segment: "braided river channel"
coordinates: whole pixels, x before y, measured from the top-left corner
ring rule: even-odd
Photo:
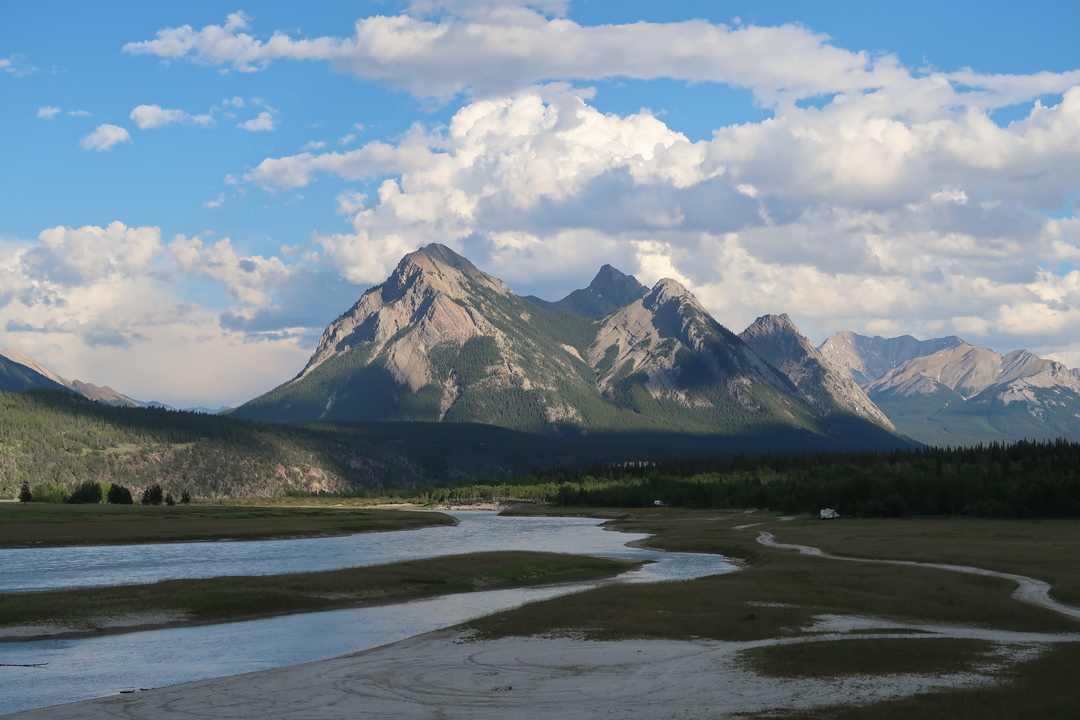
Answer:
[[[609,583],[666,582],[731,572],[737,568],[717,555],[660,552],[628,546],[646,535],[607,531],[596,518],[502,517],[490,512],[454,511],[457,526],[323,538],[260,541],[18,549],[0,550],[0,593],[152,582],[165,579],[274,574],[338,569],[473,552],[508,550],[533,550],[652,561],[648,565],[605,581],[451,595],[390,605],[281,616],[265,619],[81,638],[0,643],[0,714],[132,691],[316,661],[354,653],[543,599],[582,591]]]

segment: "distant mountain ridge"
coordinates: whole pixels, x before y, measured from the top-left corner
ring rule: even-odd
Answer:
[[[633,276],[625,274],[605,263],[587,288],[575,290],[559,301],[549,302],[533,296],[526,296],[523,298],[549,310],[564,310],[588,318],[598,318],[608,314],[644,296],[650,290]]]
[[[20,392],[33,388],[65,390],[94,401],[113,406],[132,407],[154,407],[175,410],[178,409],[155,401],[145,402],[134,399],[107,386],[100,386],[78,380],[68,380],[18,348],[8,348],[0,352],[0,392]],[[184,411],[214,414],[230,409],[224,406],[215,410],[201,407],[184,408]]]
[[[690,292],[673,280],[663,279],[650,289],[610,266],[603,267],[589,287],[554,303],[518,297],[504,284],[445,246],[435,244],[406,255],[385,282],[365,292],[353,307],[328,326],[305,368],[293,379],[232,411],[234,417],[277,422],[400,420],[477,422],[530,432],[565,434],[608,432],[689,432],[728,437],[731,447],[760,445],[779,450],[831,447],[888,447],[906,443],[853,383],[817,387],[805,377],[802,389],[774,364],[786,360],[777,353],[767,362],[748,343],[715,321]],[[792,325],[785,331],[803,338],[796,345],[814,350]],[[848,396],[833,396],[840,386]]]
[[[141,403],[109,387],[96,385],[77,380],[68,380],[17,348],[8,348],[0,352],[0,358],[8,363],[12,363],[28,371],[21,386],[13,386],[9,391],[19,392],[31,388],[65,389],[76,394],[105,404],[132,407],[142,407]]]
[[[1003,355],[992,350],[968,344],[954,336],[923,341],[906,336],[897,339],[869,338],[848,332],[832,336],[821,345],[822,354],[834,358],[834,363],[848,370],[855,378],[868,378],[861,383],[869,396],[903,432],[921,441],[938,445],[956,445],[1029,439],[1080,438],[1080,372],[1055,361],[1042,358],[1022,349]]]
[[[906,362],[944,350],[966,344],[963,340],[955,336],[920,341],[909,335],[890,338],[863,336],[847,330],[828,337],[818,348],[822,355],[837,367],[847,370],[859,385],[865,386]]]

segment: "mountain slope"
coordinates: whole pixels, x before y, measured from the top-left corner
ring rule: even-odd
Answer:
[[[12,360],[4,354],[0,354],[0,392],[8,392],[17,393],[33,388],[40,388],[60,390],[70,390],[66,385],[56,382],[53,378],[42,373],[17,361]]]
[[[365,293],[355,305],[328,327],[309,363],[295,379],[233,411],[236,417],[275,421],[346,420],[438,420],[472,421],[543,432],[564,420],[582,421],[581,411],[563,399],[590,393],[593,372],[581,359],[589,333],[587,320],[567,313],[547,311],[512,294],[503,282],[476,269],[469,261],[441,245],[432,245],[405,256],[387,281]]]
[[[635,299],[597,321],[563,310],[551,310],[513,294],[505,285],[444,246],[432,245],[405,256],[386,282],[366,292],[356,304],[328,327],[308,364],[296,378],[234,410],[233,417],[276,422],[383,420],[476,422],[532,432],[563,434],[637,432],[690,433],[760,438],[762,449],[885,446],[903,443],[893,434],[863,418],[843,429],[806,399],[806,395],[736,336],[712,319],[693,296],[673,280],[663,280],[643,295],[636,281],[609,267],[600,271],[590,292],[604,298],[624,292]]]
[[[823,414],[848,413],[889,430],[895,430],[893,424],[869,398],[848,373],[837,369],[813,347],[809,340],[799,332],[787,314],[761,316],[739,336],[761,357],[782,373],[799,389],[806,401]]]

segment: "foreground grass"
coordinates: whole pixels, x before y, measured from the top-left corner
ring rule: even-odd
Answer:
[[[917,518],[840,520],[825,522],[803,518],[769,528],[781,542],[811,545],[839,555],[961,564],[999,571],[1033,576],[1052,584],[1054,597],[1066,603],[1080,605],[1080,578],[1076,559],[1080,554],[1080,522],[1073,520],[1003,520],[943,517]]]
[[[342,535],[364,532],[399,530],[454,524],[454,519],[444,514],[372,509],[319,507],[181,506],[124,506],[97,504],[81,505],[38,503],[0,503],[0,547],[22,547],[123,544],[223,540],[253,540],[273,538]]]
[[[665,509],[626,514],[610,523],[621,530],[654,534],[643,545],[675,551],[717,553],[744,560],[748,567],[740,572],[679,583],[603,588],[570,598],[559,598],[476,621],[473,627],[486,635],[533,635],[564,627],[569,633],[609,639],[637,637],[676,638],[696,637],[738,641],[797,635],[820,614],[871,616],[905,622],[934,622],[1033,632],[1080,632],[1078,623],[1045,610],[1017,602],[1010,597],[1015,585],[1005,580],[932,569],[842,562],[766,548],[756,543],[757,529],[735,530],[739,526],[760,521],[784,543],[798,522],[776,522],[777,517]],[[1058,548],[1063,563],[1080,555],[1080,532],[1071,546]],[[978,556],[961,552],[948,562],[977,565]],[[848,554],[865,556],[862,546],[847,547]],[[896,541],[897,552],[905,544],[901,535]]]
[[[263,576],[237,576],[163,581],[152,584],[66,590],[0,594],[0,626],[53,625],[91,631],[119,618],[163,613],[182,621],[222,621],[261,616],[349,607],[372,603],[397,602],[423,597],[480,590],[518,587],[559,582],[575,582],[617,575],[635,564],[628,561],[538,552],[491,552],[444,557],[343,570]]]
[[[939,562],[1011,571],[1062,584],[1062,592],[1055,583],[1055,597],[1072,599],[1076,557],[1080,557],[1080,523],[950,519],[918,519],[826,522],[806,520],[779,522],[775,515],[658,509],[633,512],[597,509],[590,513],[620,517],[611,524],[626,531],[654,533],[645,545],[676,551],[721,553],[745,561],[744,571],[685,582],[600,588],[583,594],[536,603],[469,623],[479,637],[558,635],[604,639],[654,638],[671,639],[703,638],[742,641],[811,636],[814,617],[825,614],[866,616],[911,623],[944,623],[1006,630],[1063,633],[1080,633],[1080,623],[1011,599],[1013,582],[930,569],[842,562],[766,548],[756,543],[757,528],[735,529],[758,521],[780,541],[818,546],[840,555]],[[856,708],[840,706],[814,713],[767,715],[779,718],[861,720],[872,718],[1077,718],[1076,668],[1080,660],[1080,642],[1051,646],[1038,659],[1021,663],[1002,675],[1002,684],[994,688],[948,691]],[[762,649],[746,657],[761,673],[782,677],[838,677],[854,673],[949,672],[978,665],[985,660],[986,644],[964,640],[928,638],[803,643]],[[518,513],[551,511],[537,508]]]
[[[862,706],[838,706],[805,713],[767,713],[759,716],[760,720],[908,720],[915,718],[946,718],[950,720],[1034,720],[1074,720],[1078,717],[1076,677],[1076,669],[1080,664],[1080,643],[1055,645],[1043,655],[1002,674],[1002,684],[989,688],[967,689],[920,695],[905,699]]]
[[[940,674],[968,672],[990,659],[994,646],[987,641],[932,638],[920,639],[855,639],[821,643],[798,643],[751,648],[741,653],[744,663],[761,675],[782,678],[829,678],[851,675],[890,675],[900,673]]]

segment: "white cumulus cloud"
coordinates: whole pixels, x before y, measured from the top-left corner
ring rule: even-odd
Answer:
[[[276,122],[274,116],[269,112],[263,111],[256,117],[238,124],[237,127],[244,130],[252,132],[257,132],[272,131],[276,130]]]
[[[56,115],[61,112],[60,108],[52,106],[43,106],[37,110],[37,117],[40,119],[51,119]]]
[[[110,124],[101,124],[92,132],[80,140],[80,144],[85,150],[108,151],[118,144],[131,142],[130,133],[124,128]]]
[[[181,123],[204,127],[209,127],[215,124],[213,117],[209,114],[192,115],[182,110],[176,109],[166,109],[154,104],[142,104],[132,110],[129,117],[134,121],[139,129],[143,130],[163,127],[168,125]]]

